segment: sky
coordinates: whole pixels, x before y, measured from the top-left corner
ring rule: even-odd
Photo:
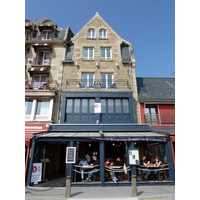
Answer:
[[[50,19],[59,26],[64,28],[69,26],[74,35],[98,12],[101,17],[109,24],[114,31],[124,39],[131,42],[134,51],[134,55],[136,62],[136,77],[175,77],[175,0],[72,0],[61,0],[57,1],[49,0],[25,0],[25,19],[29,19],[33,21],[39,18],[44,17]]]

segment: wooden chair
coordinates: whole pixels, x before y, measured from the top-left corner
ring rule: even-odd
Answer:
[[[162,174],[165,179],[166,181],[167,179],[165,167],[165,164],[163,164],[163,170],[159,171],[159,182],[161,179],[160,180],[161,176]]]

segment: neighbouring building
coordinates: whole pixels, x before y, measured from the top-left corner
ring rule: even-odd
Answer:
[[[135,69],[135,60],[131,43],[119,36],[106,22],[97,12],[94,17],[85,24],[82,29],[69,40],[66,44],[66,50],[65,59],[59,59],[62,63],[61,96],[58,112],[58,122],[50,124],[49,129],[41,134],[36,134],[32,140],[33,150],[30,159],[30,165],[27,185],[30,185],[31,165],[34,161],[40,160],[41,156],[37,154],[37,150],[40,145],[46,146],[49,150],[45,157],[50,161],[46,172],[47,178],[52,179],[60,178],[64,181],[58,186],[65,186],[66,175],[71,177],[72,185],[87,184],[81,182],[80,170],[77,166],[81,158],[88,154],[92,160],[92,155],[96,155],[100,161],[96,175],[94,179],[94,184],[101,186],[111,185],[109,172],[104,169],[105,158],[110,158],[111,162],[115,162],[118,156],[121,158],[123,166],[127,166],[128,172],[121,171],[124,182],[119,182],[118,185],[131,185],[131,175],[138,174],[136,166],[129,166],[128,148],[138,148],[140,152],[140,158],[147,148],[147,144],[162,143],[167,157],[167,161],[170,161],[170,155],[171,149],[169,145],[170,135],[149,129],[149,124],[141,123],[140,106]],[[69,164],[65,165],[66,153],[66,147],[76,147],[76,161],[75,165]],[[169,183],[174,181],[174,171],[169,170],[167,175]],[[88,176],[86,172],[85,178]]]
[[[62,61],[65,57],[66,49],[66,44],[70,39],[73,35],[73,34],[69,27],[65,28],[60,27],[51,20],[43,17],[36,20],[32,22],[31,20],[25,20],[25,150],[26,154],[25,175],[25,180],[26,178],[29,158],[29,154],[31,146],[31,141],[33,133],[45,131],[49,129],[49,123],[58,123],[58,117],[59,103],[61,96],[60,89],[61,85]],[[42,152],[46,150],[46,145],[42,145],[37,148],[38,154],[44,156]]]
[[[142,124],[148,124],[151,130],[161,133],[166,133],[169,135],[174,169],[175,169],[175,78],[164,78],[156,77],[158,78],[148,77],[137,77],[137,85],[140,105],[141,121]],[[162,150],[163,149],[162,144],[156,143],[152,145],[148,145],[148,154],[153,154],[150,152],[157,152],[160,156],[163,162],[167,162],[166,151],[164,154]],[[154,153],[151,157],[151,159],[155,159]]]

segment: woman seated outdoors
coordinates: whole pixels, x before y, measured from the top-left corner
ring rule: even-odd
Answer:
[[[114,165],[113,164],[112,162],[111,164],[108,157],[105,163],[105,169],[111,170],[110,166]],[[115,172],[111,171],[109,171],[113,182],[117,183],[118,180],[115,175]]]

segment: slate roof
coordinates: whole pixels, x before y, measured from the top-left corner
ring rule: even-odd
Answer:
[[[62,28],[58,26],[56,29],[56,32],[54,40],[63,40],[65,35],[66,29],[67,28]],[[36,31],[34,35],[33,40],[36,39],[38,30],[38,26],[45,20],[47,20],[47,18],[43,17],[38,19],[34,21],[33,20],[33,24],[37,25],[36,26]]]
[[[175,78],[162,78],[144,77],[138,77],[136,78],[137,82],[137,86],[139,99],[140,102],[162,101],[165,102],[174,102],[175,100]]]

